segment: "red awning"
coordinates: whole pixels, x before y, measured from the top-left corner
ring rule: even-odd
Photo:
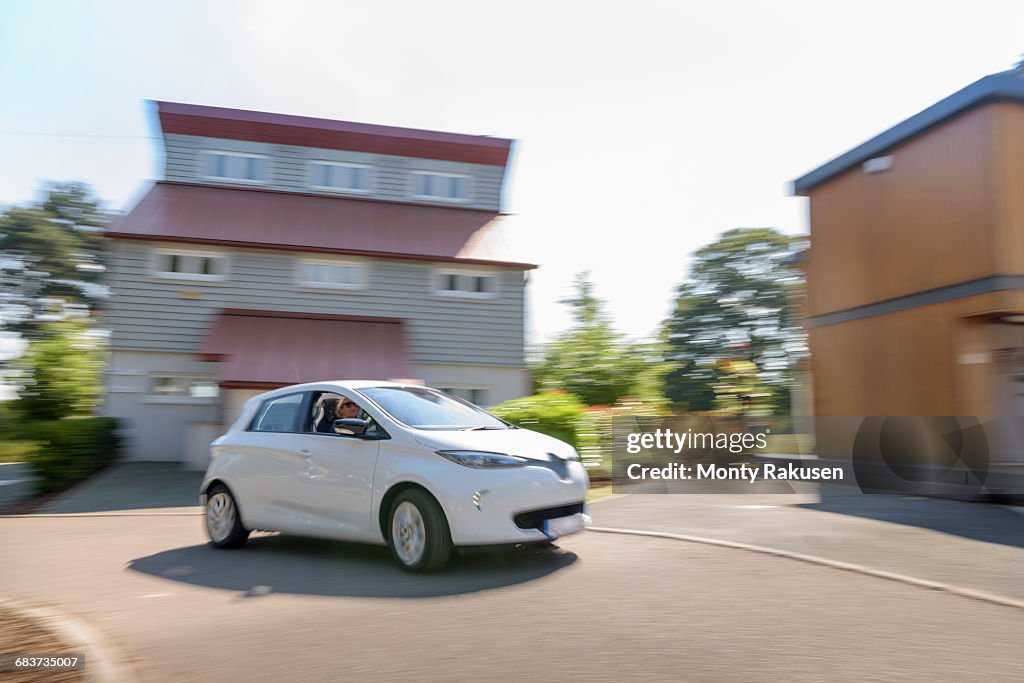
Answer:
[[[532,264],[513,263],[479,256],[484,238],[498,223],[500,215],[493,211],[416,205],[360,199],[326,197],[304,194],[158,182],[129,213],[109,227],[106,236],[125,239],[161,240],[240,247],[343,254],[532,268]]]
[[[218,316],[197,353],[205,360],[219,361],[217,372],[219,385],[229,388],[267,388],[307,382],[346,379],[406,380],[413,376],[407,352],[402,321],[388,318],[352,317],[266,311],[226,311]]]

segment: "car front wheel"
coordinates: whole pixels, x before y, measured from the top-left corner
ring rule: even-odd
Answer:
[[[409,489],[400,493],[392,503],[389,519],[390,523],[389,544],[393,555],[403,569],[413,572],[430,572],[441,568],[448,562],[452,548],[450,533],[445,516],[437,502],[423,490]]]
[[[224,485],[218,484],[210,489],[207,498],[205,516],[207,533],[214,545],[220,548],[236,548],[242,546],[247,540],[249,533],[242,525],[237,505],[230,491]]]

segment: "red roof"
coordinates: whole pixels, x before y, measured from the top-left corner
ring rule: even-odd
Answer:
[[[112,224],[106,232],[107,237],[196,243],[253,248],[345,254],[532,268],[532,264],[473,258],[474,248],[496,224],[500,214],[493,211],[415,205],[360,199],[338,198],[287,192],[213,187],[162,181],[157,183],[129,213]]]
[[[227,310],[218,316],[198,351],[203,360],[219,361],[217,371],[219,384],[224,387],[270,388],[299,383],[340,379],[361,379],[404,380],[412,377],[402,321],[396,319],[248,310]]]
[[[508,139],[431,131],[235,109],[156,101],[160,124],[164,133],[170,133],[355,151],[501,166],[506,166],[512,142]]]

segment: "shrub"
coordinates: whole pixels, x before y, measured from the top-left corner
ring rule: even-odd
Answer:
[[[38,451],[38,444],[32,441],[16,440],[6,440],[0,440],[0,463],[26,462],[32,458]]]
[[[14,362],[20,384],[19,396],[12,406],[29,420],[56,420],[67,417],[91,415],[100,402],[102,393],[103,346],[91,333],[87,322],[66,320],[44,324],[40,336],[31,340],[24,354]]]
[[[23,436],[24,428],[24,422],[20,415],[12,409],[12,401],[0,401],[0,463],[21,462],[27,461],[38,449],[38,445],[28,437]]]
[[[567,442],[576,447],[580,417],[584,414],[585,406],[576,396],[564,392],[550,391],[535,395],[507,401],[491,409],[494,414],[515,425],[543,433]]]
[[[58,490],[77,482],[116,459],[119,449],[118,423],[114,418],[93,417],[89,418],[71,418],[47,422],[35,422],[23,431],[32,433],[32,437],[38,444],[38,450],[27,459],[38,479],[37,486],[41,492]]]

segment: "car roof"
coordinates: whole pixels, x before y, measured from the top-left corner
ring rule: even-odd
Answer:
[[[286,386],[261,393],[253,398],[272,396],[297,392],[299,391],[345,389],[355,390],[378,387],[398,387],[425,388],[424,385],[380,380],[350,380],[327,380]]]

